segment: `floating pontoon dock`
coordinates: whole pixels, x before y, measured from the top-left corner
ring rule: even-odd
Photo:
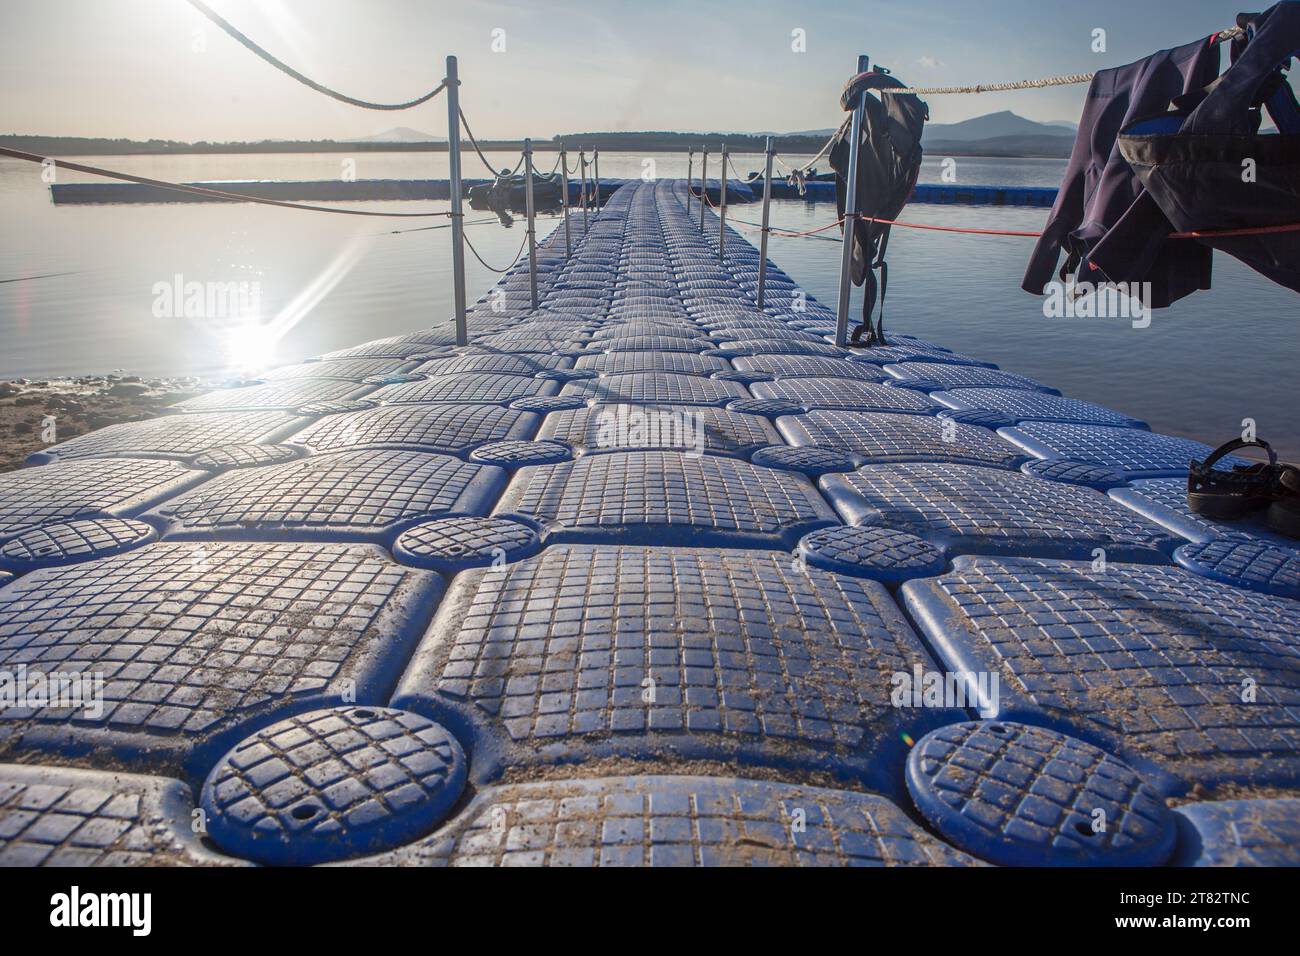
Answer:
[[[718,254],[719,223],[676,181],[625,184],[589,222],[560,226],[538,250],[539,308],[533,311],[526,260],[470,311],[467,348],[446,327],[371,342],[268,373],[263,383],[209,393],[153,421],[116,425],[52,446],[27,469],[0,476],[0,626],[0,672],[64,676],[0,711],[0,863],[316,863],[345,859],[422,864],[655,864],[1300,863],[1300,567],[1294,545],[1254,526],[1216,525],[1190,515],[1182,499],[1188,462],[1210,450],[974,358],[902,335],[871,351],[835,347],[835,315],[769,266],[763,310],[757,307],[758,253],[733,231]]]

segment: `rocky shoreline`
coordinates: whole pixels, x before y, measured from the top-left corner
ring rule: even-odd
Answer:
[[[21,468],[27,456],[48,446],[109,425],[154,417],[165,407],[205,391],[207,387],[197,378],[145,378],[130,375],[111,374],[57,379],[0,381],[0,472]]]

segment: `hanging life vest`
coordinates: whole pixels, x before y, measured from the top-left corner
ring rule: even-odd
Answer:
[[[861,323],[852,331],[852,344],[868,346],[885,343],[883,335],[884,302],[889,271],[885,259],[890,226],[870,219],[896,220],[912,194],[918,179],[922,159],[921,134],[929,115],[927,105],[914,94],[892,94],[878,98],[868,95],[861,97],[865,106],[859,141],[854,213],[861,217],[854,220],[851,278],[854,285],[865,285]],[[845,217],[850,150],[851,124],[844,125],[833,140],[828,159],[835,171],[837,210],[841,219]],[[874,89],[898,89],[906,86],[879,67],[851,78],[842,93],[841,106],[847,113],[855,109],[862,93]],[[872,315],[879,289],[880,321],[873,326]],[[879,284],[873,273],[880,271]]]
[[[1194,109],[1170,112],[1133,123],[1119,136],[1119,150],[1177,232],[1212,232],[1294,224],[1300,217],[1300,107],[1285,74],[1293,56],[1300,55],[1300,2],[1280,2],[1262,14],[1240,14],[1237,25],[1247,32],[1232,43],[1230,68],[1209,87]],[[1248,235],[1197,237],[1199,242],[1233,256],[1275,282],[1300,293],[1300,231]],[[1261,107],[1266,107],[1279,132],[1260,135]]]

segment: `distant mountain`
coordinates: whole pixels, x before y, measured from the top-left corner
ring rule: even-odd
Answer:
[[[1077,132],[1078,124],[1074,122],[1062,120],[1058,120],[1054,121],[1048,121],[1045,125],[1067,129],[1072,132]]]
[[[927,155],[961,155],[1003,157],[1069,158],[1074,144],[1073,134],[1061,135],[1055,133],[1048,135],[1020,135],[1000,136],[968,140],[926,140],[924,146]]]
[[[932,141],[959,142],[968,142],[999,137],[1024,136],[1051,136],[1070,137],[1074,132],[1052,123],[1043,123],[1030,120],[1008,111],[1002,111],[951,124],[927,124],[923,137],[923,145],[929,146]]]
[[[445,137],[437,137],[409,127],[395,127],[374,135],[349,140],[346,142],[371,143],[418,143],[422,142],[437,143],[445,142]]]

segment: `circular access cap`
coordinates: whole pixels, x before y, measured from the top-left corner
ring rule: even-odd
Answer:
[[[1194,573],[1244,589],[1291,598],[1300,598],[1300,553],[1242,535],[1226,535],[1208,542],[1187,544],[1175,549],[1174,558],[1178,564]]]
[[[798,543],[799,554],[812,566],[844,574],[888,582],[941,575],[947,564],[943,552],[917,536],[905,532],[884,528],[847,526],[838,526],[818,530],[807,535]]]
[[[470,568],[517,561],[536,553],[540,548],[540,539],[536,532],[524,524],[500,518],[460,517],[435,520],[418,525],[400,535],[394,545],[394,556],[409,564],[445,573],[453,573]]]
[[[854,471],[854,463],[849,455],[830,449],[813,446],[767,446],[756,451],[751,457],[752,464],[784,470],[800,472],[811,477],[816,477],[827,473]]]
[[[1090,744],[1054,731],[1005,721],[975,721],[944,727],[923,737],[908,755],[906,785],[919,811],[944,841],[991,862],[1006,865],[1156,866],[1165,862],[1174,849],[1175,827],[1172,813],[1131,767]]]
[[[319,416],[351,413],[377,407],[378,402],[368,399],[324,401],[305,404],[296,409],[297,414],[307,416]]]
[[[188,463],[190,467],[207,471],[218,472],[235,469],[281,463],[298,458],[305,452],[301,449],[285,445],[268,444],[241,443],[225,445],[210,449],[195,456]]]
[[[1039,459],[1024,463],[1020,469],[1025,474],[1054,481],[1085,486],[1100,490],[1105,490],[1126,484],[1127,480],[1123,473],[1109,467],[1068,459]]]
[[[737,399],[727,403],[726,408],[730,411],[764,416],[773,418],[785,415],[801,414],[807,411],[806,407],[800,404],[783,399],[768,399],[751,398],[747,399]]]
[[[275,723],[239,743],[218,762],[206,780],[200,797],[210,836],[226,853],[270,865],[310,865],[392,849],[428,832],[449,812],[465,785],[465,758],[457,741],[441,726],[414,713],[378,707],[349,706],[315,711]]]
[[[548,440],[529,441],[521,440],[503,440],[482,445],[470,455],[472,461],[511,468],[532,465],[555,463],[572,458],[572,448],[563,442]]]
[[[1016,425],[1019,420],[1014,417],[998,411],[982,409],[966,409],[943,411],[938,414],[938,418],[945,418],[961,423],[981,426],[994,429]]]
[[[774,377],[770,372],[755,370],[728,370],[715,373],[712,377],[719,380],[732,381],[744,384],[773,381]]]
[[[5,542],[0,548],[0,565],[18,571],[23,571],[84,561],[118,554],[151,542],[157,538],[156,530],[145,522],[113,518],[77,520],[30,529]]]
[[[511,401],[508,406],[513,409],[545,414],[553,411],[568,410],[583,408],[587,406],[587,402],[583,399],[576,396],[529,396]]]

